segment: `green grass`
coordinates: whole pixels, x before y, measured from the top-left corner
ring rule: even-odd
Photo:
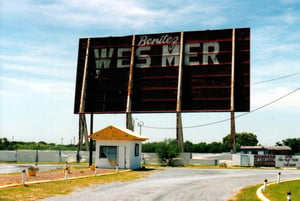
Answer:
[[[235,195],[233,200],[236,201],[260,201],[256,195],[256,190],[262,185],[260,184],[258,185],[246,187],[242,189]]]
[[[296,181],[283,182],[281,183],[268,186],[266,190],[263,194],[270,200],[275,201],[279,201],[286,200],[287,198],[287,192],[290,191],[291,191],[292,195],[292,201],[300,201],[300,180],[296,180]]]
[[[270,200],[275,201],[279,201],[286,200],[288,190],[292,192],[292,201],[300,201],[300,180],[295,181],[283,182],[281,183],[268,186],[266,191],[262,194]],[[246,187],[242,189],[235,195],[233,200],[236,201],[260,201],[256,195],[256,193],[257,189],[263,184],[258,184],[258,185]]]
[[[0,201],[25,201],[38,200],[49,197],[57,195],[63,195],[68,194],[74,191],[79,188],[87,187],[94,184],[101,184],[114,182],[118,181],[119,182],[124,182],[132,180],[139,179],[145,176],[151,172],[147,169],[143,170],[126,172],[116,174],[101,176],[93,176],[79,179],[62,181],[49,182],[49,183],[34,184],[17,187],[12,188],[0,189]]]

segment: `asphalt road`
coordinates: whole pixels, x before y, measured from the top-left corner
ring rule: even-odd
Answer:
[[[225,201],[230,199],[241,188],[250,185],[261,183],[266,179],[269,181],[276,181],[278,176],[278,172],[281,172],[281,180],[300,178],[300,170],[268,170],[246,169],[203,169],[181,168],[168,168],[157,172],[144,179],[128,182],[117,182],[109,184],[95,185],[87,188],[79,189],[75,192],[69,195],[52,197],[44,200],[45,201],[81,201],[85,200],[92,201],[162,201]]]

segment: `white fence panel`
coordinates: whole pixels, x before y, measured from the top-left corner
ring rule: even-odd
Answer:
[[[56,150],[41,150],[39,151],[38,152],[38,162],[59,162],[60,160],[60,151]]]
[[[24,162],[36,162],[38,160],[37,157],[37,151],[35,150],[18,150],[16,151],[17,153],[17,161]]]
[[[0,150],[0,161],[11,162],[17,161],[17,158],[16,151],[12,151]]]

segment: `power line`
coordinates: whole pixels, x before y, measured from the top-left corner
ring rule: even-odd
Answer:
[[[238,118],[249,114],[257,111],[261,109],[279,101],[291,95],[299,90],[300,88],[298,88],[294,90],[272,101],[266,104],[248,112],[235,116],[235,118]],[[208,126],[217,124],[231,120],[229,119],[231,118],[227,118],[222,120],[221,120],[204,124],[196,125],[194,126],[182,127],[186,129],[188,128],[192,128]],[[144,126],[145,128],[158,129],[175,129],[174,127],[170,128],[157,127],[145,126]]]
[[[270,79],[268,80],[258,81],[256,82],[250,84],[252,85],[262,84],[264,83],[278,80],[290,77],[300,74],[299,72],[295,73],[294,73],[279,77]],[[160,117],[169,118],[175,118],[172,115],[171,111],[170,113],[164,113],[159,115]],[[139,113],[139,117],[147,118],[151,118],[153,117],[149,117],[147,114],[147,116],[143,116],[140,114]],[[166,116],[161,116],[164,115]]]
[[[294,73],[292,74],[291,74],[275,78],[267,80],[256,82],[252,83],[252,85],[260,84],[264,83],[278,80],[286,78],[300,74],[300,73]]]

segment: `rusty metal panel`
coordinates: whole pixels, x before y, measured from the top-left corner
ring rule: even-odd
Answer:
[[[126,111],[126,103],[127,99],[130,61],[133,61],[133,68],[131,101],[131,112],[176,112],[176,108],[178,88],[178,74],[179,64],[182,63],[182,75],[181,112],[210,111],[230,111],[231,95],[231,80],[232,74],[231,70],[232,58],[232,28],[223,30],[215,30],[184,32],[183,42],[180,41],[180,32],[152,34],[135,35],[134,48],[132,48],[132,36],[91,38],[87,72],[85,104],[84,113],[121,113]],[[234,96],[235,107],[233,111],[250,111],[250,28],[245,28],[235,29]],[[83,80],[83,70],[87,39],[80,39],[79,44],[77,74],[74,112],[79,113],[79,104]],[[181,43],[183,55],[180,57]],[[132,49],[136,52],[131,54]]]

